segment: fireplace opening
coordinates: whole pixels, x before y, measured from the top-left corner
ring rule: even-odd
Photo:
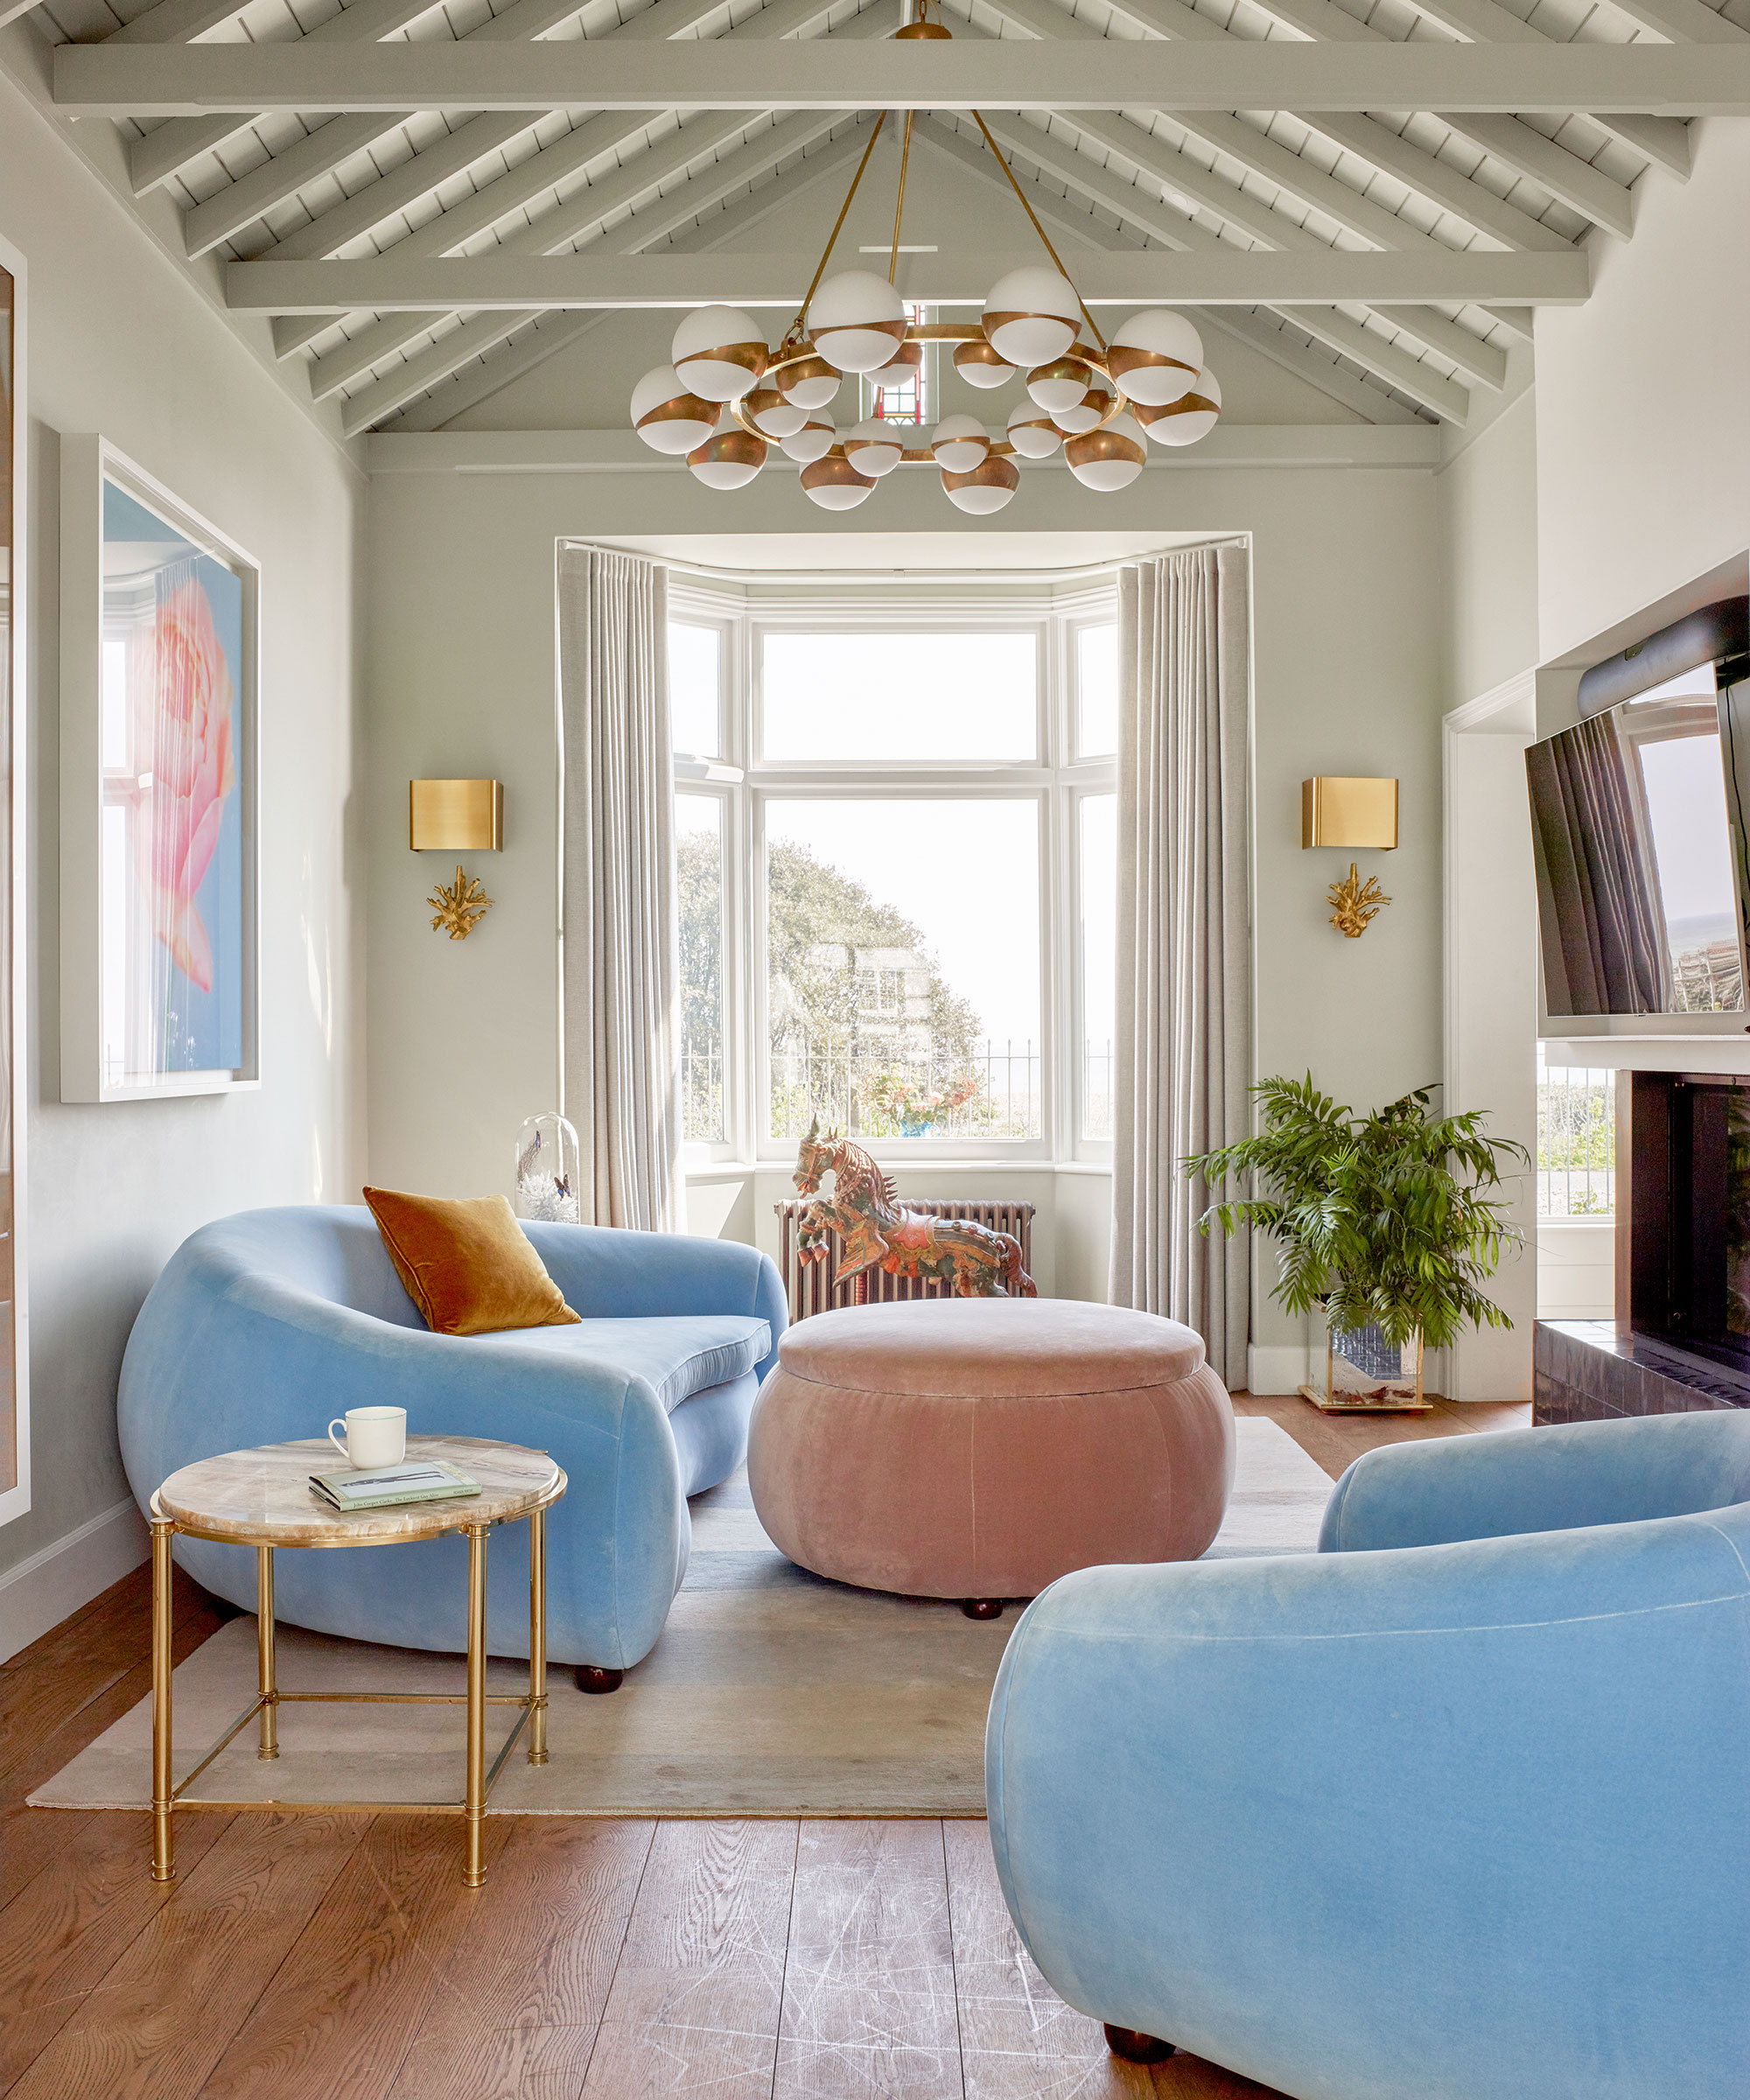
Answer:
[[[1633,1073],[1618,1089],[1619,1313],[1635,1332],[1660,1337],[1713,1361],[1750,1371],[1750,1080],[1718,1075]],[[1628,1186],[1626,1202],[1621,1180],[1625,1162]]]

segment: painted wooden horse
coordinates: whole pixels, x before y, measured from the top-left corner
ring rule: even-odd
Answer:
[[[877,1268],[897,1276],[941,1283],[957,1296],[1037,1296],[1036,1285],[1023,1267],[1018,1241],[970,1221],[937,1218],[901,1206],[892,1184],[868,1153],[846,1136],[819,1132],[817,1117],[802,1143],[794,1183],[800,1194],[817,1198],[799,1220],[798,1258],[808,1263],[826,1258],[829,1232],[836,1230],[844,1244],[837,1278],[856,1281],[858,1303],[866,1302],[869,1272]],[[829,1171],[835,1176],[833,1196],[820,1195],[822,1180]]]

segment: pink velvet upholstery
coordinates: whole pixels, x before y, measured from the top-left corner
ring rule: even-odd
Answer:
[[[837,1310],[803,1320],[787,1332],[751,1418],[748,1469],[753,1502],[768,1536],[796,1564],[846,1584],[913,1595],[993,1599],[1032,1597],[1065,1572],[1088,1565],[1194,1558],[1212,1543],[1224,1516],[1236,1459],[1232,1410],[1223,1384],[1205,1364],[1203,1341],[1189,1328],[1152,1315],[1079,1300],[977,1298],[905,1302]]]

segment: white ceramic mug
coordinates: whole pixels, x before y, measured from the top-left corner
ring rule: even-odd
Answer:
[[[327,1432],[330,1439],[354,1469],[374,1470],[401,1464],[405,1454],[407,1410],[398,1406],[369,1406],[348,1410],[344,1418],[331,1421]],[[346,1430],[345,1442],[335,1434],[337,1427]]]

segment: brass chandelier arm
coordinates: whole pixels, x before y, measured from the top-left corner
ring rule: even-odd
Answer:
[[[809,305],[824,274],[835,246],[886,121],[887,113],[885,109],[879,114],[817,267],[786,341],[803,333]]]
[[[914,110],[906,109],[897,192],[889,274],[890,285],[896,285],[898,253],[910,147],[915,115]]]
[[[1060,273],[1074,290],[1074,283],[1012,172],[1001,150],[981,115],[974,109],[973,115],[984,138],[1042,243]],[[1097,324],[1077,290],[1077,302],[1099,346],[1102,358],[1107,354],[1108,346]]]

